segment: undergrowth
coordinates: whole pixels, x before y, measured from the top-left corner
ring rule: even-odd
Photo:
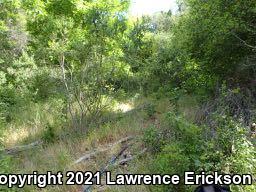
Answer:
[[[203,171],[210,174],[217,170],[220,173],[230,174],[234,173],[239,174],[250,174],[254,177],[256,169],[255,165],[256,159],[255,148],[249,138],[247,129],[240,123],[227,116],[215,115],[215,122],[216,124],[213,131],[206,126],[199,126],[186,120],[185,118],[172,112],[166,114],[165,122],[168,126],[159,129],[155,127],[149,127],[144,134],[144,141],[151,151],[154,159],[150,164],[151,172],[159,172],[163,174],[176,174],[183,175],[184,171],[194,171],[195,173],[199,173]],[[162,191],[183,191],[192,192],[195,187],[191,186],[186,186],[182,184],[178,186],[165,186],[157,187],[157,190]],[[232,191],[242,192],[243,191],[253,192],[256,188],[255,183],[254,185],[242,186],[231,186]]]

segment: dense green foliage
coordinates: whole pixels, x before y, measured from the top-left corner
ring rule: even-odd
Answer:
[[[145,140],[152,151],[152,152],[156,153],[156,158],[152,163],[152,172],[160,171],[163,174],[167,172],[171,174],[182,173],[188,170],[192,170],[199,174],[202,170],[207,173],[212,173],[213,171],[217,171],[221,173],[239,173],[243,174],[250,173],[251,175],[255,175],[255,167],[251,165],[255,164],[256,156],[253,145],[246,135],[246,129],[240,124],[227,117],[217,116],[215,118],[217,129],[214,136],[211,130],[196,125],[187,121],[182,116],[177,116],[173,113],[168,113],[166,116],[166,127],[161,129],[153,128],[148,129],[145,133]],[[191,191],[191,186],[178,185],[180,186],[173,186],[173,191]],[[240,188],[240,190],[249,191],[254,191],[256,186],[244,186]],[[236,186],[232,186],[234,191],[240,191]],[[166,190],[169,188],[165,186],[161,190]]]
[[[89,136],[97,126],[111,127],[105,119],[110,116],[117,117],[114,107],[115,102],[132,97],[135,101],[138,95],[157,101],[166,98],[171,104],[172,108],[160,115],[154,102],[146,104],[142,109],[145,113],[144,121],[150,122],[144,131],[143,142],[153,160],[148,163],[151,172],[157,172],[183,175],[183,171],[192,170],[198,173],[202,171],[209,173],[216,171],[223,173],[249,173],[256,177],[255,135],[249,130],[251,125],[256,119],[256,43],[256,0],[235,1],[221,0],[210,1],[196,0],[180,0],[180,9],[175,15],[170,12],[162,12],[139,18],[130,18],[128,12],[130,1],[125,0],[0,0],[0,146],[1,152],[5,147],[5,137],[13,127],[30,126],[42,129],[34,134],[28,133],[23,142],[31,138],[41,139],[48,146],[68,135],[74,137],[73,133]],[[181,99],[184,95],[192,97],[197,101],[192,111],[193,115],[187,117],[181,106]],[[13,159],[5,155],[3,150],[0,154],[0,173],[6,173],[13,171]],[[192,191],[195,186],[154,186],[152,190],[167,191]],[[255,185],[249,186],[232,186],[233,191],[244,192],[252,192],[256,190]],[[62,161],[69,158],[65,151],[58,158]],[[160,116],[160,124],[153,123]],[[106,128],[111,137],[111,128]]]

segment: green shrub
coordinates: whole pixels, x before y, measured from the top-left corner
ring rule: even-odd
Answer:
[[[256,173],[256,156],[255,147],[248,137],[247,130],[242,124],[235,121],[231,118],[227,116],[215,115],[215,121],[217,125],[215,140],[213,141],[215,148],[214,154],[218,153],[222,153],[223,157],[219,163],[221,171],[232,174],[232,173],[245,174],[250,174],[255,177]],[[233,191],[243,192],[244,191],[248,192],[252,192],[256,190],[256,186],[254,182],[254,185],[248,186],[232,186]]]
[[[192,170],[191,169],[191,162],[188,155],[184,150],[184,149],[180,143],[176,142],[178,143],[174,143],[166,145],[161,152],[161,153],[158,154],[153,162],[152,168],[152,172],[156,173],[155,172],[163,174],[179,174],[182,180],[182,178],[184,171]],[[175,185],[171,185],[169,186],[162,186],[158,188],[158,190],[163,191],[172,191],[174,192],[179,191],[183,191],[185,192],[188,187],[187,187],[183,185],[173,186]]]
[[[153,117],[154,113],[155,115],[156,110],[155,109],[155,105],[151,103],[149,103],[145,105],[144,110],[145,110],[147,115],[149,118]]]
[[[144,142],[147,146],[150,151],[154,153],[161,151],[161,149],[164,144],[164,140],[162,135],[159,131],[155,126],[149,126],[144,133],[143,140]]]
[[[199,169],[197,168],[200,156],[202,153],[202,142],[201,133],[202,129],[194,124],[187,122],[182,116],[177,116],[171,112],[166,114],[166,122],[168,126],[168,129],[158,130],[154,127],[150,127],[145,133],[144,140],[149,149],[155,153],[154,159],[151,165],[151,172],[165,174],[179,174],[182,180],[184,171],[190,171]],[[181,184],[177,186],[159,186],[153,190],[164,191],[184,191],[182,192],[189,191],[191,187],[182,185],[182,181]]]
[[[46,127],[46,129],[43,134],[42,138],[45,142],[49,143],[53,143],[55,139],[56,138],[55,133],[53,126],[52,126],[48,124]]]
[[[152,168],[152,172],[159,172],[163,174],[179,174],[182,178],[184,171],[192,171],[199,173],[203,171],[210,174],[216,171],[228,174],[247,174],[256,175],[256,157],[255,148],[246,135],[246,129],[239,123],[227,116],[216,115],[214,122],[215,127],[211,129],[208,127],[200,127],[187,121],[182,116],[177,116],[173,113],[168,113],[166,119],[168,126],[168,130],[156,130],[156,128],[152,127],[147,130],[145,134],[145,143],[151,149],[161,143],[161,150],[152,150],[154,153],[154,159],[150,167]],[[193,186],[183,186],[181,181],[181,185],[177,186],[161,186],[156,189],[162,191],[192,191]],[[234,191],[242,192],[245,191],[251,192],[255,191],[255,185],[249,186],[231,186]],[[166,131],[170,132],[168,137],[159,137],[159,133],[166,135]]]
[[[6,174],[15,173],[13,165],[13,159],[9,156],[7,156],[5,155],[0,152],[0,170],[1,174]],[[6,186],[0,186],[0,191],[8,192],[13,191],[18,191],[14,188],[11,189]],[[0,148],[1,150],[1,146]]]

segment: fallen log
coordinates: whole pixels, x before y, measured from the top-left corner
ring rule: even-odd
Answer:
[[[124,163],[128,163],[127,162],[139,157],[140,156],[146,152],[147,150],[146,148],[144,149],[136,155],[131,157],[130,157],[120,160],[117,162],[118,158],[127,150],[129,146],[127,145],[123,147],[117,155],[114,156],[113,155],[111,159],[105,167],[101,169],[100,173],[101,177],[107,170],[110,166],[111,166],[115,167],[119,165],[123,165]],[[84,188],[83,192],[90,192],[93,186],[91,185],[87,185],[89,186],[84,186]]]
[[[122,165],[130,161],[132,161],[132,160],[137,158],[143,154],[147,151],[147,148],[143,149],[142,151],[135,155],[124,159],[120,160],[113,165],[114,166]]]
[[[8,155],[13,155],[17,153],[31,149],[35,147],[43,144],[43,141],[36,141],[27,145],[22,145],[13,147],[13,148],[5,149],[1,152],[3,152]]]
[[[100,153],[107,151],[111,149],[115,146],[119,144],[123,144],[135,138],[131,136],[128,137],[126,137],[121,139],[114,143],[110,144],[106,147],[102,148],[98,148],[90,151],[83,156],[76,160],[72,165],[74,165],[86,160],[88,160]]]
[[[114,165],[118,158],[128,149],[128,145],[124,145],[126,146],[123,146],[117,155],[112,156],[112,157],[109,161],[106,166],[103,167],[100,171],[100,175],[103,175],[111,165]],[[88,185],[84,186],[83,192],[90,192],[93,186],[94,185]]]

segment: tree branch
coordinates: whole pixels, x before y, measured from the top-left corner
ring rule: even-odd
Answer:
[[[249,44],[244,40],[239,37],[239,36],[232,32],[231,34],[239,40],[246,46],[252,49],[256,49],[256,46],[251,45]]]
[[[114,143],[108,145],[107,147],[95,149],[91,151],[90,151],[86,154],[75,161],[74,162],[72,165],[74,165],[82,162],[83,161],[91,159],[91,158],[96,156],[97,154],[107,151],[111,149],[115,146],[119,144],[122,144],[127,142],[135,138],[131,136],[127,137],[121,139]]]

